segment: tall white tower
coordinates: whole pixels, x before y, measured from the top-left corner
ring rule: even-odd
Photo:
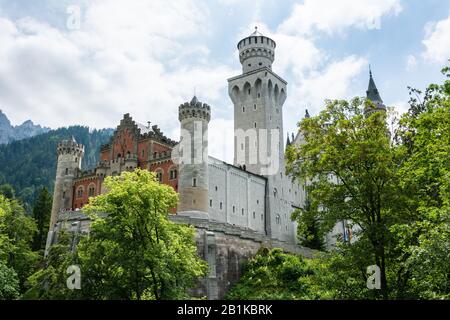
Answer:
[[[177,212],[180,214],[186,214],[190,216],[198,216],[204,218],[208,218],[208,189],[209,185],[208,164],[208,125],[210,120],[211,114],[210,106],[197,100],[195,95],[192,100],[179,106],[179,119],[181,127],[180,156],[178,190],[180,195],[180,199]]]
[[[268,181],[268,188],[266,196],[266,234],[275,239],[293,242],[292,224],[290,219],[291,207],[284,196],[286,180],[285,175],[283,117],[282,107],[286,99],[286,81],[272,71],[272,64],[274,60],[276,43],[271,39],[261,34],[255,27],[255,32],[240,41],[237,46],[242,67],[242,74],[228,80],[229,95],[234,105],[234,127],[235,131],[234,152],[234,165],[240,166],[253,173],[267,177]]]

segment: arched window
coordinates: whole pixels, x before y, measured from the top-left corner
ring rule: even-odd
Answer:
[[[82,198],[83,196],[84,190],[82,186],[79,186],[77,190],[77,198]]]
[[[68,175],[68,168],[66,168],[65,171],[65,175]]]
[[[279,224],[281,223],[281,219],[279,214],[277,214],[276,219],[276,223]]]
[[[159,169],[155,171],[157,180],[161,183],[162,183],[163,179],[163,171],[160,169]]]
[[[95,186],[93,183],[89,185],[88,189],[88,193],[89,197],[91,197],[95,196]]]
[[[177,179],[177,169],[174,167],[172,167],[169,172],[169,176],[170,180],[174,180]]]

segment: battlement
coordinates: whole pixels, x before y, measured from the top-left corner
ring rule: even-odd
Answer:
[[[264,36],[256,30],[251,35],[243,39],[238,43],[237,47],[239,51],[239,57],[243,68],[243,72],[245,73],[262,68],[268,67],[270,70],[275,58],[275,51],[276,43],[271,38]]]
[[[67,154],[71,154],[76,156],[80,156],[84,154],[84,145],[77,143],[73,136],[72,137],[72,138],[67,140],[63,140],[57,144],[57,153],[58,155]]]
[[[211,109],[209,105],[201,102],[194,96],[192,100],[188,103],[187,101],[179,106],[179,122],[189,118],[194,118],[203,119],[209,122],[211,117]]]

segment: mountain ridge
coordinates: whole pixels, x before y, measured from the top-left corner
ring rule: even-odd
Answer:
[[[0,108],[0,145],[7,144],[11,142],[31,137],[48,132],[52,129],[51,128],[45,127],[38,124],[34,124],[32,120],[27,120],[19,125],[13,126],[8,118],[4,112]]]

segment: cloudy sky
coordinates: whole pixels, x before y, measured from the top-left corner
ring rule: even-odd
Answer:
[[[256,24],[260,32],[271,37],[277,42],[276,57],[273,70],[288,81],[288,97],[284,107],[285,131],[292,131],[307,109],[314,115],[321,109],[325,98],[348,98],[364,94],[367,87],[369,62],[382,97],[387,105],[396,106],[400,112],[406,110],[408,98],[407,86],[422,88],[431,82],[442,81],[440,71],[450,56],[450,1],[436,0],[307,0],[300,1],[259,0],[127,0],[14,0],[0,0],[0,107],[15,125],[29,119],[37,123],[54,128],[76,124],[99,128],[116,126],[124,113],[129,112],[137,122],[158,124],[165,133],[176,139],[178,132],[177,111],[179,104],[191,99],[195,90],[199,99],[212,105],[213,119],[210,126],[211,154],[226,160],[231,160],[233,118],[232,104],[227,94],[227,78],[241,73],[236,46],[238,40],[250,34]]]

